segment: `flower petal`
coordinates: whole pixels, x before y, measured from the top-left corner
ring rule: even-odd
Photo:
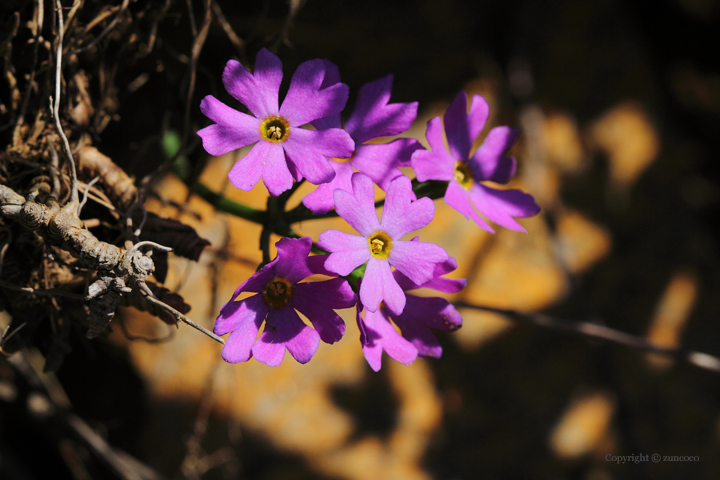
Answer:
[[[320,58],[301,63],[294,74],[287,94],[279,111],[279,115],[287,119],[292,127],[297,127],[328,116],[336,114],[342,111],[348,99],[349,87],[342,83],[337,83],[321,90],[326,68],[324,63]]]
[[[245,191],[251,191],[262,176],[269,192],[273,195],[278,195],[292,186],[293,180],[288,168],[281,145],[265,141],[260,141],[241,159],[236,162],[228,175],[231,182],[235,187]]]
[[[252,347],[256,340],[259,329],[264,319],[258,316],[255,320],[243,322],[237,329],[233,331],[227,339],[222,351],[221,355],[224,360],[230,363],[236,363],[248,361],[252,356]]]
[[[358,314],[358,325],[362,324],[362,330],[361,340],[364,355],[370,366],[374,371],[380,371],[381,365],[382,351],[385,350],[391,358],[407,366],[414,362],[417,357],[417,350],[409,341],[405,339],[395,330],[383,311],[372,312],[365,309],[363,318]]]
[[[283,146],[288,157],[293,163],[300,175],[305,177],[309,182],[317,185],[331,181],[336,172],[331,165],[328,157],[343,158],[349,157],[354,149],[354,142],[344,130],[338,129],[331,129],[320,131],[308,130],[294,127],[290,136]]]
[[[259,129],[260,121],[253,117],[240,112],[224,104],[210,94],[202,100],[200,106],[202,113],[217,123],[197,131],[202,140],[204,149],[212,155],[219,156],[259,141],[261,137]]]
[[[308,267],[313,274],[319,274],[334,277],[338,274],[325,269],[325,263],[329,256],[329,254],[324,254],[322,255],[313,255],[308,257],[307,262]]]
[[[537,214],[541,208],[535,202],[532,196],[519,190],[497,190],[482,185],[474,184],[470,190],[470,198],[475,207],[486,217],[490,220],[508,229],[524,232],[527,231],[512,217],[528,217]]]
[[[456,96],[446,111],[443,118],[444,120],[445,132],[450,153],[456,160],[464,160],[468,159],[471,146],[474,139],[470,137],[467,114],[467,95],[464,91],[460,91]]]
[[[225,304],[216,320],[213,331],[217,335],[224,335],[241,328],[246,323],[256,321],[259,327],[266,315],[269,307],[262,301],[262,296],[258,294],[249,297],[239,301],[232,301]],[[258,334],[256,330],[255,336]]]
[[[480,217],[474,209],[470,201],[469,191],[464,188],[455,180],[451,180],[448,185],[444,198],[445,202],[451,207],[463,215],[467,218],[471,218],[483,229],[491,233],[495,233],[494,229],[483,219]]]
[[[355,305],[357,298],[346,280],[338,278],[325,281],[302,283],[296,285],[291,305],[308,318],[320,336],[323,342],[331,344],[341,339],[345,331],[345,324],[341,317],[333,310],[337,308],[348,308]]]
[[[388,188],[382,215],[380,229],[388,234],[394,241],[413,231],[420,229],[430,223],[434,217],[435,207],[433,201],[427,197],[412,201],[415,197],[410,180],[407,176],[402,176],[391,182]]]
[[[325,67],[325,75],[321,87],[323,89],[341,82],[341,80],[338,67],[327,59],[322,59]],[[342,128],[342,122],[340,112],[311,122],[314,127],[318,130],[323,130],[331,128]]]
[[[482,145],[475,153],[472,158],[468,163],[472,167],[476,182],[486,180],[502,184],[507,183],[514,174],[516,169],[516,163],[514,158],[504,156],[512,146],[518,134],[518,130],[505,126],[492,128]]]
[[[364,237],[349,234],[335,230],[329,230],[320,234],[318,244],[322,248],[332,252],[325,261],[324,268],[339,275],[348,275],[352,270],[366,262],[371,257],[368,240]]]
[[[285,347],[299,363],[307,363],[315,353],[319,345],[319,334],[304,324],[292,307],[288,306],[280,309],[271,309],[268,313],[266,326],[263,332],[252,348],[253,355],[257,360],[270,366],[278,366],[283,360]]]
[[[372,180],[368,177],[360,173],[354,173],[351,178],[352,188],[352,194],[341,190],[334,191],[334,198],[335,208],[339,216],[341,217],[363,236],[368,237],[378,230],[380,226],[374,204],[374,186]]]
[[[465,288],[467,284],[467,280],[462,278],[456,279],[448,278],[437,276],[422,286],[422,288],[427,288],[446,293],[455,293]]]
[[[330,182],[319,185],[315,190],[304,197],[302,203],[315,214],[319,214],[326,213],[334,207],[334,198],[333,194],[335,189],[340,189],[348,192],[352,192],[351,177],[353,173],[353,169],[350,163],[331,161],[330,164],[335,171],[335,176]]]
[[[257,54],[253,75],[239,62],[235,60],[228,61],[223,73],[223,82],[227,91],[235,98],[248,107],[253,114],[260,119],[278,114],[278,93],[283,75],[282,70],[282,63],[279,58],[263,47]]]
[[[446,261],[436,264],[433,274],[433,279],[426,283],[421,285],[416,284],[398,270],[393,271],[393,275],[400,286],[405,292],[420,288],[426,288],[448,293],[456,293],[466,286],[467,282],[465,279],[456,279],[446,278],[442,276],[453,271],[458,267],[456,261],[453,257],[449,257]],[[411,240],[417,242],[417,236]]]
[[[277,329],[278,336],[282,336],[282,331],[284,330],[289,337],[286,342],[286,346],[291,355],[301,364],[307,363],[318,349],[320,338],[318,332],[304,324],[293,308],[286,308],[284,309],[276,310],[275,313],[278,317],[284,317],[285,325],[283,329]]]
[[[389,263],[404,274],[417,285],[421,285],[426,283],[432,279],[437,264],[445,261],[449,258],[447,252],[441,247],[432,243],[408,241],[395,241],[393,245],[392,249],[388,258]]]
[[[403,166],[409,166],[410,158],[415,151],[424,148],[417,140],[408,138],[401,138],[386,144],[357,145],[350,164],[360,172],[365,174],[383,190],[387,190],[391,181],[404,174],[396,167]]]
[[[445,299],[434,297],[429,298],[407,295],[407,304],[403,314],[391,317],[401,330],[403,337],[409,340],[417,348],[419,355],[438,358],[442,355],[442,348],[434,334],[430,330],[430,328],[445,331],[454,331],[462,326],[462,318],[454,307]]]
[[[259,325],[252,321],[244,323],[238,330],[233,331],[227,339],[221,353],[222,358],[229,363],[238,363],[248,361],[252,356],[252,347],[256,340],[257,334],[259,330]],[[263,321],[259,319],[259,324]]]
[[[293,239],[285,237],[276,242],[277,254],[276,275],[285,279],[292,283],[296,283],[303,279],[307,278],[313,274],[307,266],[307,258],[312,247],[312,240],[309,236],[298,239]]]
[[[231,298],[233,300],[242,292],[261,292],[270,280],[276,275],[275,271],[275,267],[278,260],[276,257],[274,260],[264,266],[239,286],[236,290]]]
[[[364,85],[360,88],[355,108],[353,112],[347,120],[345,128],[358,144],[379,137],[397,135],[409,129],[417,114],[418,102],[388,104],[391,94],[393,75],[388,75],[379,79]]]
[[[405,304],[405,295],[392,274],[391,268],[387,260],[383,260],[371,258],[368,263],[359,291],[360,300],[366,308],[372,311],[376,311],[379,307],[381,302],[385,302],[388,308],[395,313],[399,314],[403,311]]]
[[[253,345],[251,350],[253,355],[259,362],[264,363],[269,366],[278,366],[281,364],[285,354],[285,343],[278,341],[276,330],[273,326],[266,322],[263,332]]]
[[[474,95],[467,118],[469,138],[471,139],[471,144],[483,129],[489,116],[489,107],[487,101],[481,95]]]
[[[447,152],[444,145],[442,129],[442,123],[440,117],[435,117],[427,123],[426,138],[432,150],[418,150],[413,153],[411,159],[412,167],[416,174],[418,181],[423,182],[429,180],[442,180],[447,181],[453,179],[454,175],[456,159]]]

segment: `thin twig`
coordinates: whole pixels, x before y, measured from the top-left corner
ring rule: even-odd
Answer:
[[[56,0],[56,13],[58,17],[59,28],[57,41],[58,43],[56,61],[55,96],[55,100],[53,103],[53,97],[50,97],[51,110],[55,122],[56,128],[63,141],[63,147],[68,159],[70,165],[72,177],[71,194],[70,202],[75,205],[79,205],[77,182],[77,177],[75,165],[68,140],[62,128],[59,118],[60,91],[61,77],[62,73],[61,69],[62,61],[62,49],[64,29],[61,0]]]
[[[289,46],[289,42],[287,36],[288,33],[296,16],[304,4],[306,0],[290,0],[290,9],[285,22],[282,29],[279,33],[277,38],[270,49],[277,50],[281,42]]]
[[[0,249],[0,276],[1,276],[4,263],[4,259],[6,254],[9,247],[12,242],[12,231],[6,227],[1,230],[8,232],[7,233],[8,237],[3,243]]]
[[[98,181],[99,181],[100,177],[98,176],[94,178],[89,182],[84,190],[83,197],[78,207],[77,212],[78,218],[80,215],[83,207],[87,201],[90,188]]]
[[[117,476],[124,480],[159,480],[163,478],[160,474],[130,455],[121,450],[115,448],[106,442],[107,441],[78,416],[73,414],[68,414],[66,420],[68,425],[96,455],[110,467]]]
[[[24,121],[24,117],[29,104],[29,100],[35,76],[38,53],[42,28],[44,21],[44,0],[36,0],[36,27],[37,29],[34,37],[33,54],[32,67],[28,83],[26,87],[22,105],[16,122],[16,130]]]
[[[225,32],[228,38],[238,52],[240,56],[244,55],[244,42],[235,32],[223,13],[217,1],[213,0],[212,3],[212,8],[216,18]]]
[[[143,206],[145,205],[140,205],[142,212],[142,218],[140,223],[135,231],[133,232],[135,237],[139,237],[147,221],[148,215],[147,209]]]
[[[189,134],[190,126],[190,110],[192,107],[192,97],[194,93],[197,71],[197,62],[208,34],[210,24],[212,19],[211,10],[211,0],[206,0],[205,5],[205,17],[202,25],[198,33],[195,37],[191,53],[190,76],[187,96],[186,99],[186,105],[182,146],[186,145]]]
[[[157,31],[159,22],[163,19],[167,12],[171,4],[172,0],[166,0],[165,4],[159,13],[155,18],[151,27],[146,49],[145,54],[151,53],[154,47],[157,35]]]
[[[681,348],[665,348],[649,342],[643,338],[594,323],[578,321],[569,321],[537,313],[525,313],[512,310],[472,304],[462,301],[453,303],[456,307],[467,308],[500,314],[514,320],[522,321],[546,328],[563,331],[632,348],[638,350],[644,351],[677,359],[707,370],[720,373],[720,359],[705,353],[686,350]]]
[[[27,293],[38,296],[60,296],[77,300],[85,300],[85,295],[71,293],[61,289],[35,289],[31,287],[22,287],[11,284],[3,280],[0,280],[0,287],[6,288],[10,290]]]
[[[198,33],[192,4],[192,0],[186,0],[186,4],[188,9],[188,15],[190,24],[191,32],[194,38],[196,38]]]
[[[173,315],[176,319],[185,323],[203,333],[218,342],[224,345],[226,341],[200,325],[195,323],[180,312],[155,297],[153,293],[144,281],[138,281],[137,283],[145,294],[147,299],[153,303],[161,307]]]
[[[88,50],[98,43],[113,29],[120,19],[129,4],[129,0],[123,0],[117,15],[113,19],[101,33],[90,43],[71,52],[70,55],[75,55],[83,52]]]
[[[69,13],[66,19],[66,28],[69,28],[73,21],[77,12],[82,5],[83,1],[84,0],[74,0],[73,4]]]
[[[92,200],[106,208],[112,212],[117,212],[116,208],[110,203],[107,202],[100,197],[96,195],[97,190],[93,192],[88,193],[88,198]]]
[[[87,195],[89,199],[94,201],[99,204],[103,206],[112,212],[120,213],[118,211],[111,202],[109,198],[100,190],[96,188],[90,188]],[[88,185],[81,181],[77,181],[80,188],[86,188]]]
[[[7,325],[7,326],[4,330],[1,337],[0,338],[0,350],[1,350],[5,343],[27,325],[27,322],[24,322],[20,325],[8,335],[7,332],[9,329],[11,325]]]

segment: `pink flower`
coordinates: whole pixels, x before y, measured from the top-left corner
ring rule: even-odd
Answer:
[[[316,263],[307,257],[313,244],[309,237],[300,239],[283,238],[276,243],[278,253],[276,258],[239,286],[216,320],[214,331],[218,336],[230,333],[222,352],[222,357],[230,363],[244,362],[254,356],[257,360],[270,366],[279,366],[287,349],[298,362],[305,363],[311,359],[319,345],[319,340],[332,344],[341,338],[345,330],[345,324],[333,309],[353,307],[358,299],[346,280],[338,278],[317,282],[297,283],[319,271],[311,267]],[[304,324],[295,310],[299,311],[309,319],[315,329]],[[243,292],[254,292],[258,294],[239,300],[235,299]],[[258,332],[264,321],[266,326],[258,339]]]
[[[487,186],[486,181],[505,185],[516,171],[516,159],[505,156],[517,137],[517,130],[502,126],[491,129],[481,147],[470,157],[470,150],[473,142],[485,125],[489,112],[487,102],[479,95],[474,95],[469,113],[467,113],[467,94],[462,90],[455,98],[443,117],[449,151],[444,148],[442,123],[439,116],[428,121],[426,136],[431,150],[419,150],[413,153],[411,163],[419,181],[434,180],[449,181],[445,196],[446,203],[466,217],[471,218],[482,228],[494,234],[493,228],[475,211],[474,207],[489,220],[510,229],[525,232],[524,228],[514,219],[536,215],[540,209],[531,196],[518,190],[500,190]]]
[[[310,183],[319,184],[330,181],[336,175],[328,159],[332,157],[349,157],[354,149],[354,142],[344,130],[336,128],[319,131],[298,128],[317,119],[338,113],[344,108],[348,97],[348,85],[336,82],[326,88],[322,87],[325,76],[325,63],[319,59],[303,62],[293,75],[289,89],[282,104],[278,109],[278,95],[283,73],[280,59],[263,47],[257,54],[254,73],[250,72],[236,60],[228,61],[223,74],[223,82],[227,91],[250,110],[252,117],[229,107],[210,95],[201,100],[200,110],[216,123],[198,131],[206,151],[213,155],[221,155],[248,145],[255,144],[247,154],[234,165],[229,174],[230,181],[235,187],[247,191],[251,190],[262,177],[271,195],[278,195],[292,186],[294,180],[307,179]]]
[[[393,359],[405,365],[411,364],[418,355],[439,358],[442,353],[442,348],[431,330],[454,331],[462,326],[462,318],[454,307],[447,300],[436,297],[423,297],[407,294],[407,303],[402,313],[397,315],[382,305],[376,312],[363,311],[362,302],[358,303],[356,319],[361,333],[360,339],[365,357],[372,369],[378,371],[381,367],[382,352],[384,351]],[[422,285],[417,285],[399,271],[393,272],[393,276],[404,291],[420,288],[428,288],[448,293],[455,293],[466,285],[465,279],[449,279],[440,277],[456,269],[455,259],[450,259],[436,266],[433,279]],[[393,324],[400,329],[401,333],[397,332]]]
[[[332,181],[322,184],[314,191],[304,197],[303,204],[314,213],[326,213],[334,207],[333,192],[338,188],[348,192],[352,190],[351,179],[353,168],[367,175],[382,189],[386,190],[390,182],[403,174],[397,166],[409,166],[412,153],[423,146],[416,140],[405,138],[382,144],[364,144],[370,140],[381,137],[397,135],[408,130],[416,117],[418,102],[389,104],[393,78],[391,74],[364,85],[359,90],[355,109],[346,121],[345,128],[355,142],[355,151],[350,158],[333,158],[331,164],[336,173]],[[318,130],[342,127],[340,113],[312,122]],[[323,86],[341,82],[337,66],[326,60],[326,73]]]
[[[365,306],[374,313],[384,301],[388,308],[396,314],[402,313],[406,301],[404,293],[393,276],[391,265],[417,284],[424,284],[432,279],[436,265],[447,260],[448,256],[444,249],[432,243],[403,241],[402,236],[426,226],[434,217],[434,203],[428,198],[414,200],[410,179],[404,176],[395,179],[388,188],[381,222],[378,222],[374,204],[374,188],[372,180],[362,173],[353,173],[352,178],[352,194],[342,190],[335,190],[334,197],[336,211],[362,236],[353,235],[330,229],[320,235],[318,245],[331,253],[325,262],[325,268],[340,275],[347,275],[355,268],[368,262],[359,292],[360,299]]]

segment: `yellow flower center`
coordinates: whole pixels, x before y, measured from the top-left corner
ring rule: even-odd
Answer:
[[[262,298],[267,305],[273,308],[282,308],[288,304],[293,295],[293,285],[287,280],[281,277],[275,277],[268,282],[262,292]]]
[[[276,143],[284,142],[290,136],[290,126],[287,120],[278,116],[271,116],[262,121],[260,125],[260,132],[263,139]]]
[[[454,175],[455,180],[463,187],[468,190],[472,186],[473,182],[473,178],[472,171],[466,163],[461,161],[457,161],[456,163]]]
[[[383,259],[387,259],[392,249],[392,240],[388,234],[382,231],[378,231],[368,238],[370,253],[376,258]]]

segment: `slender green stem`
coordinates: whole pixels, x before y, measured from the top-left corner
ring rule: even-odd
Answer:
[[[199,182],[195,182],[190,190],[215,207],[219,211],[227,213],[245,219],[254,223],[264,224],[266,220],[266,213],[265,211],[252,208],[238,202],[233,201],[211,190],[206,186]]]

